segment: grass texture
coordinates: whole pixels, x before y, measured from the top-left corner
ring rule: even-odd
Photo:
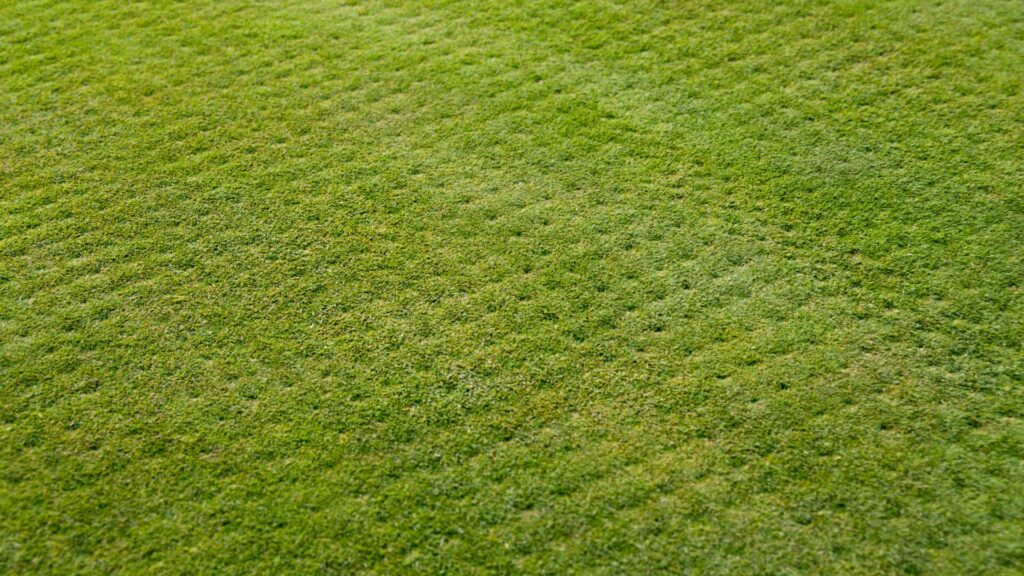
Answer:
[[[1022,574],[1024,563],[1024,7],[1018,0],[562,1],[453,0],[97,1],[9,0],[0,4],[0,571],[16,574],[442,574]]]

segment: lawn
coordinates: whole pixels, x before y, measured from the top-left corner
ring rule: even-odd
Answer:
[[[1022,574],[1024,563],[1024,7],[1019,0],[560,1],[454,0],[95,1],[10,0],[0,3],[0,571],[15,574]]]

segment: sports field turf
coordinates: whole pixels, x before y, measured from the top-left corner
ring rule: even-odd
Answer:
[[[0,2],[0,571],[17,574],[568,573],[619,574],[1023,574],[1024,549],[1024,3],[1014,0],[564,2],[560,1],[8,1]]]

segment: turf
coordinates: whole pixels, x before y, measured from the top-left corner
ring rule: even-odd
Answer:
[[[0,3],[0,570],[12,573],[172,573],[1019,574],[1024,572],[1024,4],[1016,0],[555,2],[369,0],[129,2],[16,0]]]

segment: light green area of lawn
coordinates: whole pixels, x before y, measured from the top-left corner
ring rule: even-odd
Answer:
[[[175,573],[1021,574],[1024,566],[1024,6],[1019,0],[562,2],[558,1],[48,1],[0,2],[0,571],[15,573]]]

